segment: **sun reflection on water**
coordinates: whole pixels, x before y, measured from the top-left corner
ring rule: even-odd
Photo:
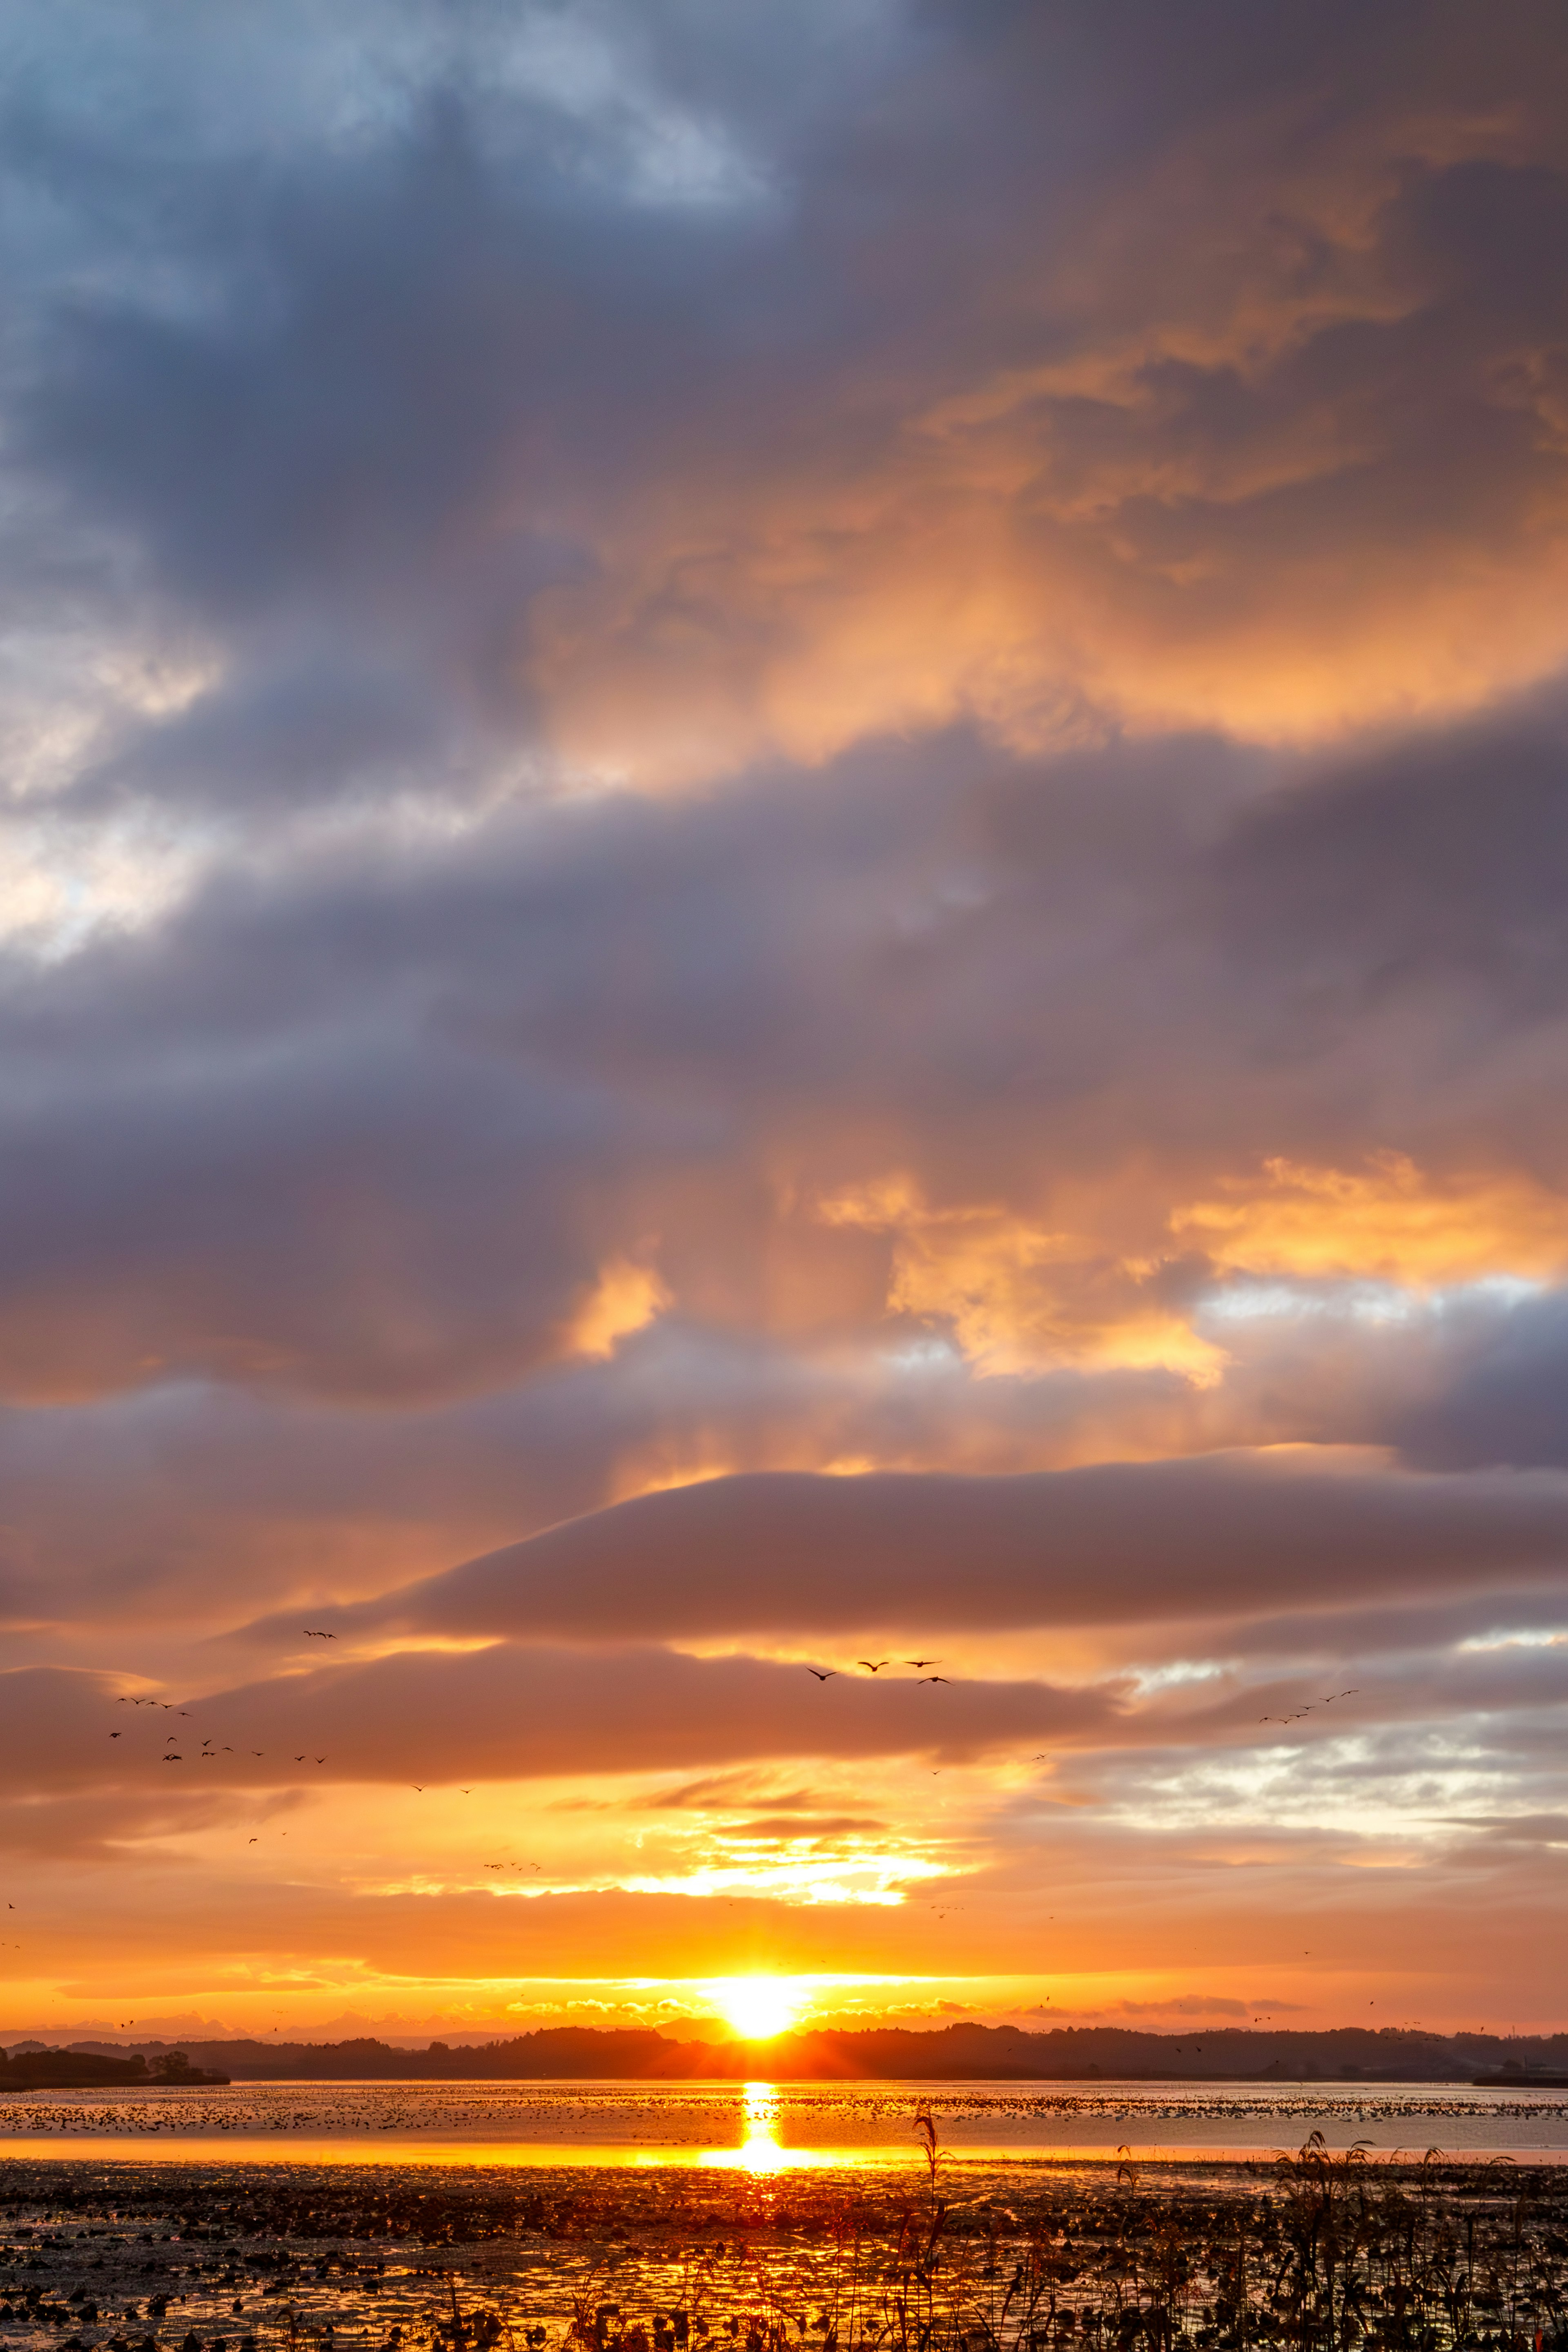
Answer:
[[[844,2161],[842,2152],[784,2147],[778,2137],[779,2101],[777,2086],[768,2082],[751,2082],[743,2085],[743,2102],[740,2116],[743,2136],[740,2147],[701,2151],[701,2165],[744,2170],[756,2176],[789,2168],[831,2165]]]

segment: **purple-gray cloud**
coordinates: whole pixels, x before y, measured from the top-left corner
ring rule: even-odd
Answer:
[[[392,1628],[444,1635],[617,1643],[629,1636],[669,1640],[895,1628],[904,1641],[948,1631],[1105,1625],[1139,1620],[1239,1618],[1311,1605],[1327,1611],[1492,1586],[1508,1594],[1531,1580],[1558,1589],[1568,1546],[1568,1486],[1553,1474],[1487,1473],[1445,1476],[1294,1467],[1246,1456],[1210,1455],[1186,1461],[1104,1465],[1001,1478],[896,1473],[832,1477],[759,1472],[646,1496],[575,1520],[379,1601],[329,1614],[331,1628],[344,1636]],[[286,1634],[277,1621],[253,1629],[258,1639]]]
[[[0,1605],[19,1668],[0,1727],[7,1787],[58,1792],[0,1833],[85,1858],[205,1834],[226,1817],[124,1787],[89,1752],[114,1675],[155,1675],[369,1783],[426,1767],[491,1780],[910,1755],[937,1701],[956,1756],[1024,1738],[1097,1758],[1098,1814],[1245,1742],[1323,1657],[1365,1664],[1360,1770],[1393,1813],[1470,1816],[1438,1751],[1458,1725],[1520,1821],[1553,1820],[1568,1456],[1568,541],[1561,290],[1568,243],[1568,53],[1545,0],[1156,7],[594,2],[579,10],[367,0],[195,20],[24,0],[1,100],[0,560]],[[659,1645],[824,1642],[880,1626],[973,1643],[987,1675],[919,1693]],[[300,1625],[430,1647],[295,1674]],[[760,1790],[757,1836],[791,1811]]]

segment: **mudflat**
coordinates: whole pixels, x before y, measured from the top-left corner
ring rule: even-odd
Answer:
[[[216,2164],[8,2159],[0,2172],[0,2339],[22,2352],[277,2352],[306,2343],[340,2352],[782,2352],[785,2345],[838,2352],[1170,2351],[1174,2345],[1364,2347],[1364,2352],[1558,2352],[1568,2344],[1568,2174],[1563,2167],[1369,2160],[1310,2145],[1275,2165],[974,2164],[830,2172],[623,2167],[605,2168]]]

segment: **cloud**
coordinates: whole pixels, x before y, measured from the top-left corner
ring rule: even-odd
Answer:
[[[1568,1490],[1551,1474],[1431,1476],[1220,1455],[991,1478],[890,1473],[843,1477],[761,1472],[639,1496],[333,1618],[341,1631],[401,1626],[445,1635],[605,1640],[845,1631],[1062,1626],[1270,1613],[1310,1592],[1315,1608],[1560,1578],[1568,1531]]]
[[[1083,1732],[1110,1720],[1112,1696],[1026,1682],[932,1688],[844,1681],[842,1690],[813,1683],[800,1667],[745,1657],[704,1659],[622,1646],[597,1657],[570,1649],[499,1645],[463,1656],[404,1652],[359,1665],[269,1680],[193,1699],[184,1715],[122,1705],[104,1678],[51,1669],[16,1669],[6,1678],[0,1766],[11,1789],[117,1788],[128,1777],[295,1790],[356,1781],[500,1780],[693,1769],[790,1756],[878,1757],[929,1749],[963,1758],[1010,1740]]]
[[[759,1782],[731,1808],[771,1848],[858,1821],[947,1820],[966,1866],[1035,1870],[1047,1834],[1150,1939],[1252,1841],[1305,1873],[1402,1837],[1428,1867],[1436,1818],[1554,1815],[1559,1656],[1474,1645],[1558,1628],[1563,1544],[1564,556],[1568,68],[1553,8],[1341,5],[1264,18],[1244,0],[1125,12],[795,1],[763,16],[687,0],[434,11],[418,0],[184,19],[25,2],[3,103],[5,526],[0,549],[0,1591],[18,1668],[5,1730],[20,1843],[43,1872],[156,1849],[165,1891],[232,1833],[224,1799],[152,1796],[94,1759],[117,1678],[209,1694],[348,1776],[300,1810],[339,1824],[336,1894],[182,1894],[203,1949],[360,1949],[342,1857],[414,1755],[491,1786],[572,1772],[576,1822],[614,1822],[630,1775]],[[660,1645],[835,1647],[879,1624],[963,1654],[952,1688],[906,1691]],[[1310,1695],[1318,1658],[1368,1666],[1358,1728],[1296,1731],[1260,1764],[1256,1716]],[[964,1761],[900,1792],[876,1771],[926,1734],[932,1700]],[[1009,1828],[1011,1738],[1074,1757]],[[625,1957],[634,1900],[550,1930]],[[640,1829],[699,1834],[706,1805],[640,1790]],[[307,1622],[364,1644],[332,1670],[299,1649]],[[1431,1918],[1380,1888],[1344,1916]],[[467,1919],[419,1947],[459,1972]],[[383,1958],[418,1909],[384,1899]],[[448,1887],[449,1822],[418,1866]]]
[[[1131,43],[1083,12],[1045,27],[1021,11],[788,8],[742,35],[707,9],[472,12],[459,24],[402,9],[390,53],[382,19],[215,29],[191,52],[153,21],[102,36],[110,64],[82,71],[80,31],[30,11],[7,150],[21,231],[11,406],[26,508],[79,542],[110,608],[216,639],[214,682],[187,710],[89,763],[91,792],[271,805],[417,787],[457,797],[528,755],[661,789],[728,774],[762,757],[816,763],[868,737],[973,721],[1025,751],[1123,723],[1299,738],[1469,706],[1559,666],[1564,441],[1554,293],[1565,233],[1560,47],[1551,10],[1516,0],[1505,42],[1453,11],[1416,47],[1402,5],[1289,37],[1226,0],[1178,55],[1152,5]],[[129,91],[163,92],[158,140]],[[333,96],[289,98],[290,75]]]
[[[1426,923],[1431,984],[1417,1004],[1389,979],[1371,914],[1334,931],[1335,993],[1303,962],[1300,830],[1352,863],[1388,795],[1384,771],[1312,776],[1282,792],[1212,745],[1172,744],[1004,766],[964,739],[845,761],[826,802],[773,774],[716,803],[658,814],[618,800],[489,821],[477,835],[341,845],[247,876],[224,871],[147,936],[100,940],[57,967],[14,961],[0,1006],[0,1051],[16,1077],[5,1114],[5,1378],[13,1396],[54,1399],[205,1376],[279,1393],[429,1399],[493,1389],[561,1360],[586,1300],[617,1265],[658,1283],[662,1318],[721,1335],[756,1330],[797,1350],[932,1335],[994,1376],[1069,1366],[1213,1382],[1235,1340],[1201,1318],[1242,1254],[1313,1279],[1337,1267],[1427,1283],[1485,1271],[1536,1280],[1550,1259],[1568,1174],[1539,1075],[1555,1050],[1551,1003],[1513,1011],[1507,982],[1444,929],[1451,853],[1411,842],[1398,902]],[[1514,721],[1466,753],[1474,775],[1518,738]],[[1444,1063],[1442,1089],[1418,1082],[1421,1056]],[[67,1023],[74,1045],[35,1082]],[[113,1121],[113,1165],[91,1143]],[[1289,1088],[1268,1056],[1289,1051]]]
[[[1066,1364],[1093,1369],[1165,1370],[1208,1386],[1219,1378],[1225,1354],[1147,1288],[1152,1266],[1096,1261],[1092,1243],[1080,1236],[1041,1231],[994,1206],[964,1204],[932,1210],[921,1200],[917,1187],[894,1178],[822,1202],[818,1213],[827,1224],[896,1234],[887,1302],[889,1311],[950,1326],[962,1353],[984,1375],[1031,1372]]]
[[[1277,1159],[1265,1163],[1263,1185],[1251,1190],[1234,1181],[1230,1199],[1194,1202],[1172,1213],[1172,1231],[1201,1246],[1216,1269],[1314,1276],[1361,1274],[1417,1288],[1464,1283],[1497,1272],[1527,1277],[1560,1275],[1568,1251],[1568,1199],[1513,1172],[1433,1190],[1409,1159],[1385,1151],[1363,1172],[1302,1167]]]

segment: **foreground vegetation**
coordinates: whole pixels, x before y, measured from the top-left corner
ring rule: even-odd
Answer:
[[[1316,2138],[1277,2165],[1168,2168],[1016,2164],[949,2169],[927,2124],[925,2172],[584,2171],[7,2163],[0,2173],[0,2340],[62,2352],[1173,2352],[1173,2347],[1334,2352],[1568,2352],[1568,2170],[1501,2165],[1394,2164],[1329,2153]]]

